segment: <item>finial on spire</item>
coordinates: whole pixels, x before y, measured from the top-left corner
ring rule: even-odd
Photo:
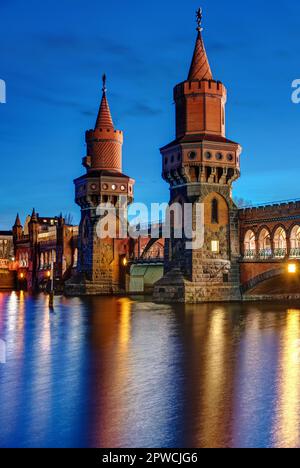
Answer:
[[[201,33],[202,29],[201,25],[202,23],[202,17],[203,17],[201,8],[199,8],[196,13],[197,25],[197,30],[198,32],[192,61],[188,77],[188,81],[192,81],[197,80],[199,81],[204,80],[212,80],[213,78],[206,53],[204,44]]]
[[[102,89],[103,93],[101,102],[100,107],[97,118],[95,128],[101,129],[114,128],[112,119],[108,103],[106,92],[107,91],[106,84],[106,74],[103,74],[102,79],[103,83],[103,87]]]
[[[203,11],[201,7],[196,11],[197,30],[199,32],[203,31],[203,28],[201,27],[202,23],[203,15]]]
[[[103,83],[103,87],[102,89],[103,93],[106,93],[107,90],[106,85],[106,81],[107,79],[106,74],[103,74],[102,79]]]

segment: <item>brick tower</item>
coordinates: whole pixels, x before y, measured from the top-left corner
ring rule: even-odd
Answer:
[[[81,208],[81,220],[79,230],[78,261],[77,274],[67,285],[66,292],[70,294],[107,294],[123,292],[125,288],[125,276],[124,267],[128,253],[129,243],[128,239],[108,238],[104,239],[98,238],[97,227],[100,217],[97,207],[101,204],[110,203],[118,210],[120,206],[120,200],[127,200],[128,204],[132,202],[134,181],[122,173],[122,156],[123,132],[114,128],[106,93],[106,78],[104,74],[103,79],[103,91],[102,98],[94,130],[86,131],[87,156],[83,158],[83,165],[86,169],[86,174],[75,180],[76,202]]]
[[[204,246],[197,250],[187,250],[184,240],[172,238],[166,242],[165,259],[165,276],[155,285],[154,298],[159,301],[199,302],[236,300],[240,299],[238,258],[239,257],[238,222],[238,210],[232,199],[232,184],[240,175],[240,160],[241,146],[225,137],[225,109],[227,92],[225,87],[221,82],[214,79],[209,64],[201,32],[202,10],[197,11],[197,35],[195,48],[187,80],[174,87],[174,98],[176,110],[176,140],[161,149],[163,177],[170,185],[170,203],[178,202],[182,204],[187,203],[201,203],[204,208]]]

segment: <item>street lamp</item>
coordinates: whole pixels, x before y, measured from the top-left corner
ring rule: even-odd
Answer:
[[[289,263],[288,266],[288,273],[291,274],[295,274],[297,271],[297,265],[294,263]]]

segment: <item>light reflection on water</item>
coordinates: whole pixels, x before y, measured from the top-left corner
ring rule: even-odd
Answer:
[[[122,298],[67,299],[62,297],[56,298],[55,313],[49,311],[47,297],[43,295],[34,298],[22,293],[0,293],[0,338],[7,343],[7,363],[0,366],[0,447],[53,447],[300,447],[300,305],[293,309],[282,304],[178,305],[161,305]]]

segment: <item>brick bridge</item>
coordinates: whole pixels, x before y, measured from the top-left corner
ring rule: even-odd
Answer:
[[[253,290],[255,295],[256,288],[260,285],[259,294],[263,293],[262,285],[277,279],[281,284],[286,277],[287,262],[300,262],[300,200],[297,200],[241,209],[239,213],[240,263],[241,290],[246,294]],[[164,239],[151,239],[149,227],[149,236],[142,236],[136,243],[135,256],[131,273],[143,272],[147,271],[149,276],[155,278],[163,272],[163,257]],[[289,285],[285,283],[281,285],[284,292],[288,291]],[[298,292],[298,283],[293,293]],[[274,289],[278,292],[278,283]],[[141,270],[147,266],[148,270]],[[146,288],[151,288],[151,284]]]
[[[244,292],[267,280],[282,275],[285,271],[288,262],[294,262],[300,259],[300,200],[267,205],[243,209],[239,211],[240,229],[241,255],[241,284]]]

